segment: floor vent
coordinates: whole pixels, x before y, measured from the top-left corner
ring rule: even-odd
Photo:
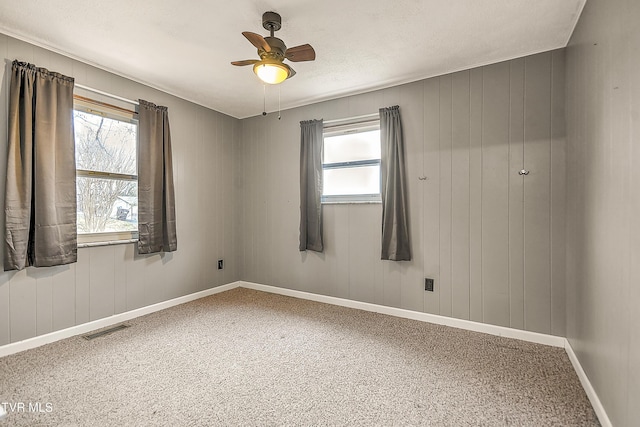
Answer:
[[[101,331],[86,335],[82,336],[87,340],[92,340],[97,338],[103,336],[119,331],[125,329],[129,327],[129,325],[122,324]]]

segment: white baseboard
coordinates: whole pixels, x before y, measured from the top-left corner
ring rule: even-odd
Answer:
[[[402,309],[323,295],[265,285],[242,281],[238,285],[246,288],[330,304],[352,308],[436,324],[499,336],[557,347],[565,347],[565,338],[556,336],[521,330],[460,319]]]
[[[272,286],[243,281],[237,281],[231,283],[112,316],[25,340],[5,345],[0,347],[0,357],[6,356],[37,347],[63,339],[106,327],[181,304],[240,287],[276,294],[372,312],[447,326],[504,337],[557,347],[564,347],[572,364],[602,426],[608,427],[612,425],[595,391],[582,367],[569,342],[566,338],[562,337],[520,330],[431,314],[328,296]]]
[[[9,344],[0,347],[0,357],[6,356],[37,347],[63,339],[82,334],[113,325],[138,317],[211,295],[240,287],[271,293],[362,310],[468,330],[558,347],[565,347],[565,338],[470,321],[391,307],[334,297],[243,281],[237,281],[228,284],[173,299],[61,330]]]
[[[612,427],[612,424],[595,390],[590,382],[575,353],[568,340],[565,339],[566,342],[565,349],[577,375],[589,399],[600,422],[603,427]]]
[[[47,344],[67,338],[110,326],[138,317],[191,301],[239,287],[238,281],[228,284],[187,295],[148,306],[118,314],[61,330],[9,344],[0,347],[0,357],[3,357]]]

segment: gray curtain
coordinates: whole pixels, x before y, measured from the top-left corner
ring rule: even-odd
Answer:
[[[144,254],[175,251],[177,247],[176,222],[170,130],[167,107],[159,106],[143,100],[139,100],[138,192],[138,228],[139,232],[138,253]]]
[[[322,213],[321,198],[323,191],[322,169],[323,149],[323,120],[311,120],[300,122],[301,129],[300,150],[300,242],[299,247],[300,251],[310,250],[318,252],[323,252],[322,225]]]
[[[8,138],[8,151],[5,202],[5,236],[4,271],[21,270],[28,266],[44,267],[77,262],[76,186],[74,133],[73,124],[73,79],[23,62],[13,61],[9,95]]]
[[[398,261],[411,260],[411,250],[409,236],[408,206],[406,181],[404,143],[400,112],[398,106],[379,109],[380,119],[381,141],[382,209],[382,248],[381,259]]]

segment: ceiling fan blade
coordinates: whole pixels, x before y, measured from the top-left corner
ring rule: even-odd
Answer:
[[[264,38],[260,35],[255,33],[249,32],[242,32],[243,35],[257,48],[265,51],[266,52],[270,52],[271,48]]]
[[[233,65],[238,66],[242,66],[251,65],[256,63],[260,61],[258,60],[243,60],[239,61],[234,61],[230,63]]]
[[[287,49],[285,54],[285,58],[293,62],[310,61],[315,60],[315,52],[312,46],[308,44],[297,46]]]

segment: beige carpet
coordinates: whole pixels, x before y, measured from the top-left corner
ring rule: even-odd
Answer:
[[[150,426],[313,426],[317,425],[550,426],[598,426],[596,416],[563,349],[546,346],[243,289],[236,289],[129,321],[130,328],[89,341],[76,337],[0,359],[0,401],[15,405],[1,425]],[[23,412],[16,408],[19,402],[26,404]]]

